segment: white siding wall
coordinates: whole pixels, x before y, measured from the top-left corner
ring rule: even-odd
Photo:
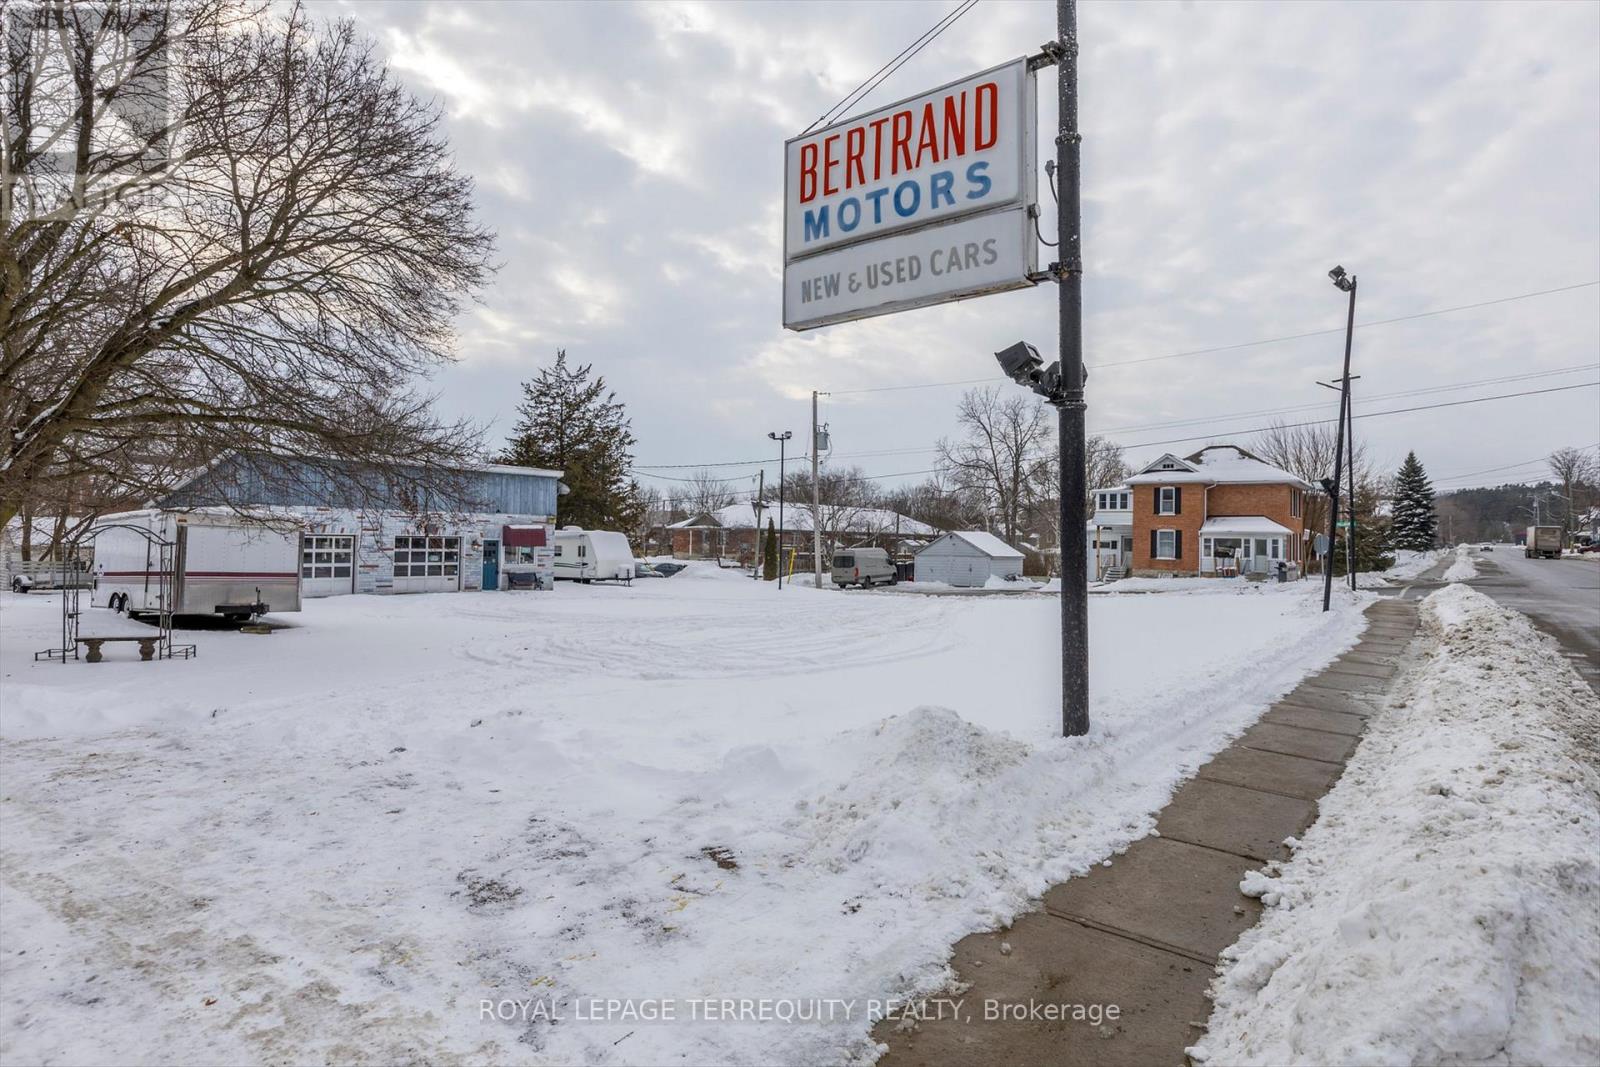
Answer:
[[[409,591],[404,586],[417,583],[417,579],[402,579],[397,588],[393,558],[394,536],[427,533],[461,538],[457,590],[479,590],[482,583],[482,541],[486,538],[499,540],[504,525],[532,525],[546,523],[547,516],[478,513],[444,518],[424,532],[411,515],[396,513],[372,514],[341,509],[304,507],[293,509],[305,519],[304,531],[309,534],[347,534],[355,536],[355,561],[354,592],[388,594]],[[547,526],[547,539],[553,544],[554,526]],[[501,583],[504,588],[507,573],[501,567]],[[307,589],[307,595],[318,595]]]
[[[960,538],[947,535],[935,541],[916,555],[915,575],[916,581],[939,582],[960,587],[979,587],[984,585],[991,576],[1020,576],[1022,569],[1022,559],[1015,557],[995,559]]]

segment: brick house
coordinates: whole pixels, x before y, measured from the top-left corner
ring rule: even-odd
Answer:
[[[1165,454],[1119,485],[1096,490],[1088,528],[1090,580],[1104,580],[1130,573],[1136,576],[1274,574],[1282,563],[1291,578],[1302,573],[1309,549],[1304,517],[1310,484],[1235,445],[1210,445],[1186,457]]]
[[[693,516],[665,527],[665,533],[670,536],[672,556],[679,559],[729,559],[747,565],[755,562],[767,521],[779,519],[776,504],[765,504],[759,515],[750,503],[740,503]],[[893,556],[913,549],[940,535],[933,527],[889,510],[838,506],[824,503],[821,508],[823,517],[824,569],[834,547],[884,546]],[[798,570],[809,570],[812,545],[810,504],[791,502],[784,512],[784,527],[780,541],[783,554],[795,550]]]

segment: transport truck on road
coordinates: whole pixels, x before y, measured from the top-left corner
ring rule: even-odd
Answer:
[[[1563,540],[1561,527],[1552,525],[1528,526],[1526,533],[1525,558],[1559,558],[1562,552]]]

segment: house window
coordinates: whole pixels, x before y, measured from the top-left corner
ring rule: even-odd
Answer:
[[[1177,558],[1177,530],[1157,530],[1157,547],[1156,558],[1163,560],[1172,560]]]
[[[1301,499],[1302,495],[1300,490],[1291,488],[1290,493],[1290,511],[1291,517],[1300,517],[1302,504]]]
[[[1157,514],[1164,515],[1178,514],[1178,491],[1176,487],[1167,486],[1158,488],[1157,493]]]

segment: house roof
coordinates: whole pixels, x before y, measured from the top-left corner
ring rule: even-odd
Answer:
[[[1287,536],[1292,533],[1288,528],[1264,516],[1229,516],[1208,519],[1200,528],[1200,535],[1207,536],[1250,535],[1270,535]]]
[[[951,531],[946,536],[959,539],[993,558],[1022,558],[1022,552],[1012,547],[997,537],[985,531]]]
[[[861,534],[882,533],[897,533],[904,536],[923,537],[938,535],[939,531],[926,524],[886,509],[841,509],[829,504],[822,504],[825,530],[830,516],[843,516],[843,527],[829,532]],[[756,527],[755,511],[749,502],[730,505],[670,524],[667,528],[700,528],[751,529]],[[813,526],[809,504],[792,504],[784,508],[784,524],[786,531],[811,531]],[[765,506],[761,524],[764,528],[767,518],[777,519],[777,506],[770,503]]]
[[[1160,457],[1127,480],[1128,485],[1227,484],[1287,484],[1309,490],[1312,486],[1294,474],[1268,463],[1239,446],[1231,445],[1210,445],[1187,457],[1180,458],[1170,453]]]

